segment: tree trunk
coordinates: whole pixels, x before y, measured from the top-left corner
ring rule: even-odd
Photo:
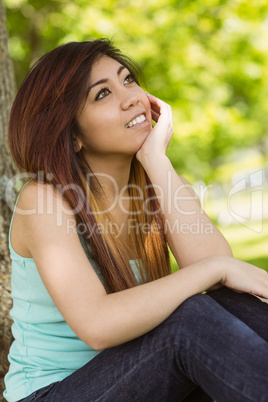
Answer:
[[[0,237],[0,328],[0,401],[2,397],[3,385],[3,376],[8,368],[7,355],[8,349],[12,338],[10,330],[11,320],[9,316],[9,311],[11,307],[10,286],[10,263],[8,247],[8,229],[12,210],[9,208],[5,199],[5,191],[7,182],[15,173],[15,169],[8,152],[7,141],[7,132],[9,115],[15,91],[15,83],[13,67],[8,50],[8,34],[6,24],[6,18],[4,6],[2,0],[0,0]]]

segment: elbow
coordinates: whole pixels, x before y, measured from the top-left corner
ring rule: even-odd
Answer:
[[[88,343],[91,348],[96,351],[102,351],[108,347],[104,347],[104,344],[100,341],[102,340],[96,339],[94,339],[89,342],[91,343]]]
[[[230,257],[233,257],[233,253],[231,248],[229,244],[226,241],[226,244],[221,247],[221,249],[217,254]]]
[[[91,348],[97,351],[102,351],[111,347],[115,346],[120,343],[113,342],[113,341],[112,337],[108,337],[101,334],[99,334],[90,340],[90,343],[88,343]]]
[[[94,325],[94,328],[90,330],[90,334],[89,332],[86,337],[82,340],[86,343],[93,349],[97,351],[101,351],[115,345],[112,344],[112,337],[111,333],[109,336],[109,331],[106,330],[102,327],[104,326]]]
[[[222,257],[233,257],[233,254],[231,248],[227,242],[225,242],[227,243],[220,246],[212,247],[214,248],[207,250],[205,247],[202,254],[201,252],[198,256],[193,254],[191,255],[184,256],[183,260],[179,261],[179,265],[180,269],[185,268],[188,266],[193,264],[199,261],[207,259],[213,260]]]
[[[84,337],[80,337],[81,340],[94,350],[97,351],[103,351],[103,350],[108,348],[108,347],[105,342],[102,338],[102,336],[94,336],[91,334],[88,336]]]

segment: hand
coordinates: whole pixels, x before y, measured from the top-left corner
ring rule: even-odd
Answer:
[[[171,106],[157,98],[149,94],[147,94],[149,100],[151,104],[151,110],[153,119],[156,123],[144,142],[141,148],[136,155],[137,159],[143,164],[149,155],[150,156],[157,157],[165,154],[173,133],[172,115],[172,111]]]
[[[268,274],[265,270],[252,265],[242,261],[236,259],[232,257],[222,257],[224,261],[224,275],[221,282],[224,285],[234,290],[239,292],[243,292],[252,294],[268,299]]]

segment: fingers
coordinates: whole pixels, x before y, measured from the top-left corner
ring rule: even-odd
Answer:
[[[147,94],[148,98],[150,102],[151,106],[152,119],[156,122],[157,122],[160,116],[161,112],[160,106],[156,103],[156,98],[149,94]]]
[[[158,98],[155,97],[155,96],[148,94],[147,95],[151,105],[151,109],[155,112],[159,114],[161,114],[161,110],[169,105],[164,102]]]
[[[222,283],[236,291],[240,291],[249,293],[268,299],[268,275],[266,271],[262,269],[245,262],[232,258],[228,264],[226,273],[227,273],[225,278]]]
[[[171,106],[166,103],[158,98],[150,94],[146,93],[150,102],[151,106],[152,117],[155,122],[158,122],[159,118],[163,115],[165,115],[172,123],[172,110]]]
[[[138,160],[142,163],[142,154],[148,155],[148,153],[156,155],[165,155],[168,146],[173,133],[172,115],[172,111],[170,106],[166,103],[152,95],[146,93],[151,107],[151,117],[156,123],[153,127],[142,146],[137,155]],[[148,158],[145,159],[148,160]]]
[[[152,109],[151,111],[152,119],[156,122],[158,122],[158,120],[160,116],[160,114],[156,112],[155,113]]]

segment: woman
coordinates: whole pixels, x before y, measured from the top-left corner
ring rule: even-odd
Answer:
[[[16,97],[10,117],[9,143],[12,156],[20,170],[28,173],[31,180],[22,190],[18,198],[10,229],[10,247],[12,260],[13,330],[14,340],[9,353],[10,369],[5,379],[6,385],[5,397],[9,401],[179,401],[183,400],[268,401],[268,376],[266,372],[268,357],[267,305],[248,293],[268,298],[268,276],[265,271],[232,258],[229,245],[202,210],[195,194],[186,180],[176,174],[165,153],[173,132],[171,108],[159,99],[144,92],[138,83],[134,65],[107,40],[97,40],[92,42],[70,43],[56,48],[38,61],[25,79]],[[182,269],[171,274],[167,244]],[[190,228],[201,221],[206,230],[198,234]],[[214,289],[209,295],[201,292]],[[235,293],[226,287],[245,293]],[[152,128],[152,119],[157,123]]]

